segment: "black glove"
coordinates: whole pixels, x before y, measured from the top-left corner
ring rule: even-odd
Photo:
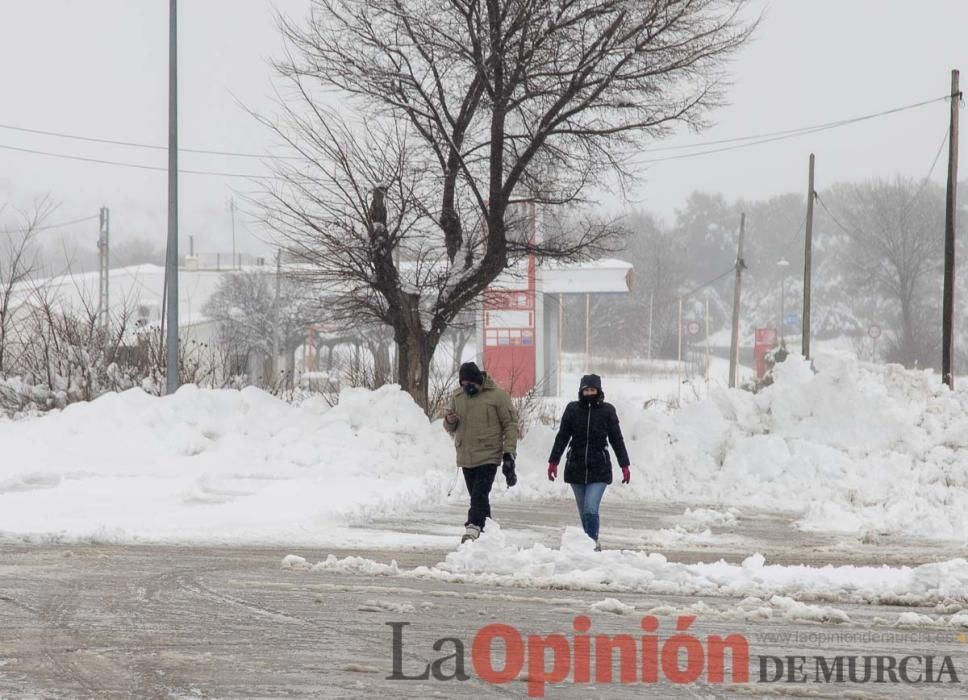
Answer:
[[[504,453],[502,463],[502,472],[505,478],[508,488],[512,487],[517,483],[517,479],[515,471],[515,463],[514,456],[510,453]]]

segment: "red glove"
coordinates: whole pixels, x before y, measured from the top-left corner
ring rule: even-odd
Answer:
[[[621,466],[623,476],[622,481],[623,484],[627,484],[630,483],[630,471],[629,466]]]
[[[548,476],[549,480],[554,481],[557,475],[558,465],[559,464],[555,463],[549,462],[548,467]]]

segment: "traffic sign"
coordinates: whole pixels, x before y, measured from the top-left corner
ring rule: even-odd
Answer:
[[[784,322],[786,326],[795,326],[799,325],[800,319],[799,314],[795,312],[789,312],[785,315]]]
[[[878,339],[881,335],[881,329],[879,325],[875,324],[871,324],[868,329],[868,335],[873,339]]]
[[[688,335],[698,335],[701,329],[700,325],[698,321],[693,320],[686,323],[686,331]]]

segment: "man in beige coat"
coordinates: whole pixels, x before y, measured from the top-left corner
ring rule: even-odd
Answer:
[[[516,483],[515,456],[518,433],[518,416],[509,395],[471,361],[460,366],[459,377],[461,388],[450,397],[444,411],[444,428],[454,439],[458,466],[462,469],[470,497],[470,504],[462,542],[477,539],[484,528],[486,519],[491,516],[489,496],[498,468],[500,464],[509,488]]]

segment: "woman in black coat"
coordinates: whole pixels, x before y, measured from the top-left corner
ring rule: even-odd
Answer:
[[[600,523],[599,507],[606,488],[612,481],[612,466],[606,441],[612,446],[623,474],[622,483],[627,485],[630,480],[630,462],[614,406],[604,401],[601,379],[597,374],[582,376],[579,392],[579,400],[569,403],[564,412],[549,460],[548,478],[555,481],[561,456],[570,442],[565,464],[564,481],[572,486],[584,532],[595,541],[596,552],[601,550],[598,540]]]

